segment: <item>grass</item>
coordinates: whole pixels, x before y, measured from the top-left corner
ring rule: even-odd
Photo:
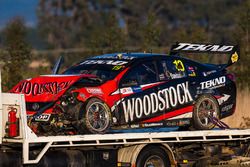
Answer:
[[[235,113],[233,115],[222,120],[224,122],[230,126],[230,128],[250,128],[250,93],[249,89],[245,89],[247,90],[240,90],[237,95],[237,104]]]

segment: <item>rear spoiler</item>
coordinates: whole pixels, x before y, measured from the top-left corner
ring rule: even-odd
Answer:
[[[181,52],[192,53],[205,53],[228,54],[230,55],[228,62],[225,66],[225,68],[237,62],[239,59],[240,58],[239,49],[238,45],[235,46],[231,45],[226,45],[208,44],[203,44],[185,43],[177,43],[171,47],[170,55],[179,55],[177,54]]]

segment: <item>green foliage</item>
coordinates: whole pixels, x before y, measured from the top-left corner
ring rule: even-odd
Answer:
[[[21,80],[23,79],[22,74],[22,72],[26,69],[27,65],[27,60],[31,58],[31,48],[27,42],[25,41],[26,29],[23,22],[21,18],[15,18],[14,20],[10,21],[4,30],[3,41],[3,45],[5,52],[1,56],[2,61],[4,62],[3,71],[3,85],[4,90],[8,90],[11,88]]]
[[[114,15],[108,15],[104,13],[105,16],[103,21],[99,23],[95,23],[99,25],[97,26],[93,26],[93,29],[89,32],[91,32],[89,35],[88,42],[86,42],[87,47],[88,47],[93,50],[93,53],[96,54],[100,53],[102,50],[106,49],[106,52],[117,52],[123,50],[125,42],[125,37],[124,33],[118,25],[116,16]],[[100,27],[104,27],[102,29],[102,31],[100,31]]]
[[[142,39],[142,49],[145,51],[151,51],[149,50],[151,47],[155,47],[160,45],[160,30],[157,24],[156,23],[156,16],[152,13],[150,13],[147,18],[146,24],[142,27],[141,33]]]
[[[232,67],[232,71],[235,72],[238,79],[238,86],[242,88],[250,88],[250,70],[249,66],[250,58],[250,0],[246,0],[237,11],[237,24],[234,36],[237,42],[240,46],[241,51],[240,49],[241,60],[240,60],[238,65]]]

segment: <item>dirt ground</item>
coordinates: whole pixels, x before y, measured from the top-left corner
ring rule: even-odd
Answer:
[[[222,120],[224,122],[230,126],[230,128],[250,128],[250,91],[248,90],[244,91],[239,91],[237,95],[237,104],[235,113],[233,115]]]

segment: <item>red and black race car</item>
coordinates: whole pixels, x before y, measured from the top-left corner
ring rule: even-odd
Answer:
[[[87,59],[69,68],[60,75],[44,75],[31,79],[23,80],[12,89],[11,92],[25,94],[29,126],[38,134],[52,134],[74,132],[74,134],[85,133],[105,133],[111,129],[128,129],[160,127],[183,126],[191,125],[196,129],[204,130],[214,128],[213,118],[220,119],[230,115],[234,112],[236,105],[236,88],[234,75],[227,72],[226,68],[239,60],[238,49],[236,46],[200,44],[178,43],[172,47],[170,55],[166,55],[149,53],[125,53],[107,54]],[[178,56],[179,52],[205,52],[209,53],[230,54],[228,63],[218,65],[198,63],[189,59]]]

